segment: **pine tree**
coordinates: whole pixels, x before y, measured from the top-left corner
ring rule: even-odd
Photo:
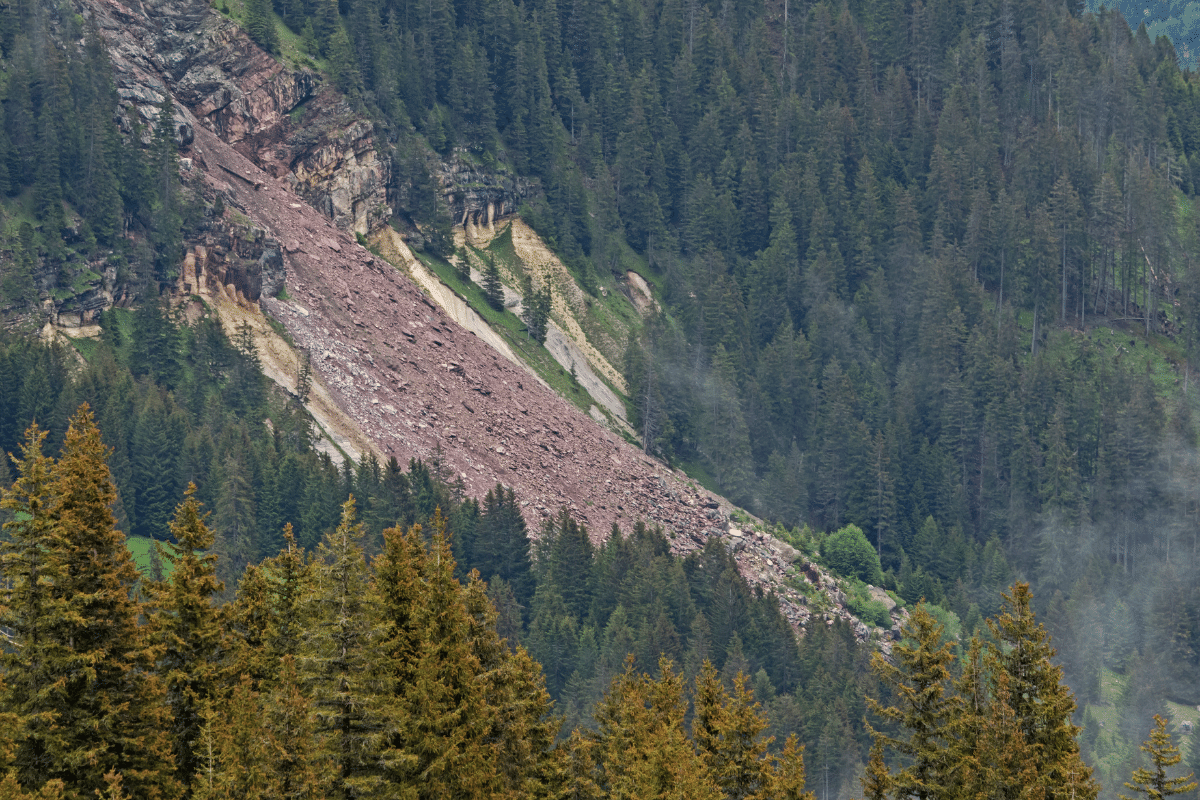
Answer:
[[[151,614],[152,639],[159,651],[158,670],[165,685],[173,719],[172,731],[176,773],[179,783],[188,791],[199,766],[193,746],[204,723],[204,710],[219,699],[221,686],[220,663],[226,649],[221,622],[221,614],[213,601],[225,588],[215,575],[216,554],[210,553],[215,538],[204,522],[194,484],[189,484],[182,502],[177,507],[170,528],[174,543],[156,544],[160,557],[167,563],[170,576],[167,582],[149,585],[148,592],[153,610]]]
[[[1165,800],[1170,796],[1189,793],[1196,790],[1197,786],[1193,772],[1183,777],[1167,778],[1167,769],[1176,765],[1181,761],[1182,757],[1167,729],[1167,720],[1159,714],[1154,715],[1155,725],[1150,734],[1150,738],[1142,744],[1141,750],[1149,755],[1154,768],[1153,772],[1145,767],[1139,767],[1132,775],[1131,782],[1126,782],[1125,787],[1145,796],[1147,800]],[[1121,800],[1133,800],[1122,793]]]
[[[279,660],[277,677],[265,692],[262,723],[276,749],[269,762],[275,775],[273,783],[281,800],[305,800],[323,797],[321,786],[322,760],[310,704],[301,689],[296,660],[292,654],[286,654]]]

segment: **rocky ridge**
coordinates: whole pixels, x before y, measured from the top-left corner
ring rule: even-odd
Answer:
[[[398,269],[361,247],[347,231],[371,226],[383,176],[367,179],[357,169],[371,163],[357,147],[370,137],[370,123],[342,116],[305,151],[289,150],[288,137],[296,133],[288,104],[315,99],[308,81],[274,64],[228,22],[197,0],[161,0],[130,8],[112,0],[77,0],[110,41],[125,110],[145,116],[170,91],[179,105],[177,122],[186,181],[207,198],[222,197],[227,209],[212,227],[220,232],[237,213],[251,220],[256,251],[238,252],[232,244],[221,254],[211,242],[192,249],[183,269],[183,285],[211,282],[243,306],[258,305],[282,324],[296,346],[308,351],[316,378],[333,401],[369,438],[377,454],[401,461],[426,457],[437,448],[471,495],[481,495],[498,482],[514,487],[533,531],[565,506],[599,541],[614,524],[628,529],[638,519],[663,525],[677,554],[691,552],[715,538],[736,555],[742,574],[754,585],[775,591],[789,620],[797,627],[848,616],[834,581],[784,543],[730,521],[730,505],[603,428],[455,322]],[[354,201],[329,214],[335,187],[341,186]],[[231,271],[229,253],[259,270]],[[326,96],[314,108],[338,109],[336,97]],[[321,143],[341,143],[321,157]],[[806,594],[834,599],[810,604]],[[872,632],[854,620],[860,638]],[[275,296],[285,284],[288,299]]]

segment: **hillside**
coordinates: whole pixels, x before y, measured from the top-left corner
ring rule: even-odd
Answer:
[[[814,612],[789,578],[800,553],[772,536],[752,536],[730,518],[730,504],[628,443],[619,394],[624,378],[612,365],[624,342],[604,341],[607,356],[590,344],[570,303],[583,307],[583,292],[519,218],[501,224],[521,230],[513,253],[522,264],[540,264],[537,280],[558,280],[550,351],[575,362],[576,372],[605,390],[599,422],[557,394],[521,359],[503,356],[503,340],[467,328],[441,305],[431,283],[423,292],[404,270],[421,269],[402,240],[391,241],[399,262],[394,265],[368,251],[351,235],[357,227],[387,231],[376,211],[386,179],[371,154],[370,124],[344,111],[332,116],[333,127],[312,143],[288,116],[303,103],[306,119],[318,107],[339,108],[327,95],[312,96],[311,78],[265,60],[245,35],[202,6],[165,5],[175,15],[172,26],[111,3],[87,7],[103,34],[113,36],[118,93],[136,103],[164,85],[176,93],[176,125],[189,132],[182,152],[186,186],[204,198],[220,197],[226,212],[203,237],[189,241],[176,293],[196,296],[214,308],[230,336],[249,321],[268,377],[294,394],[301,357],[308,357],[314,384],[306,406],[329,437],[329,452],[357,460],[369,453],[404,464],[436,453],[469,497],[481,497],[498,483],[515,489],[530,528],[535,531],[565,508],[600,542],[615,524],[628,531],[638,521],[663,526],[676,554],[690,554],[714,536],[727,542],[750,583],[778,593],[790,622],[802,628]],[[185,33],[209,44],[211,52],[191,50],[188,69],[161,70],[163,48]],[[841,600],[816,611],[821,619],[850,618],[864,641],[871,632],[851,615]],[[248,229],[263,254],[247,266],[232,257]],[[286,158],[280,154],[300,140],[309,148]],[[841,598],[832,580],[822,590]],[[267,320],[280,324],[282,340]]]
[[[429,1],[420,12],[399,0],[159,2],[78,1],[71,8],[19,9],[0,28],[5,83],[0,88],[0,307],[7,327],[71,346],[39,349],[14,335],[0,341],[0,439],[11,449],[30,419],[49,419],[55,445],[80,398],[104,408],[121,524],[142,536],[160,536],[171,504],[191,478],[217,514],[224,577],[276,551],[286,521],[310,548],[333,526],[337,503],[356,495],[376,548],[386,514],[429,525],[437,502],[451,510],[470,564],[477,520],[514,514],[536,539],[585,523],[595,568],[540,594],[495,595],[512,636],[529,642],[575,722],[614,666],[608,647],[687,654],[708,640],[688,601],[721,615],[709,569],[736,595],[716,554],[733,557],[757,633],[743,655],[783,732],[797,729],[844,796],[866,764],[865,701],[875,690],[861,643],[893,653],[900,624],[923,597],[949,633],[954,676],[1013,580],[1029,580],[1080,708],[1075,722],[1104,722],[1079,739],[1109,794],[1133,769],[1148,719],[1200,703],[1200,591],[1196,586],[1196,345],[1200,340],[1200,84],[1171,50],[1111,10],[1039,2],[699,5]],[[604,570],[632,556],[609,530],[638,531],[632,538],[675,587],[611,597],[591,607],[569,593],[606,581]],[[731,610],[713,651],[718,664],[743,663]],[[802,652],[794,658],[753,598],[781,611]]]

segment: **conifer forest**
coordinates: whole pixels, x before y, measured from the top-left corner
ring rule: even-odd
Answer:
[[[1200,422],[1200,108],[1193,4],[1103,4],[1073,0],[94,0],[11,1],[0,16],[0,800],[421,798],[918,800],[1160,800],[1196,792],[1200,763]],[[680,476],[703,502],[661,492],[706,526],[688,531],[625,491],[610,531],[589,523],[593,500],[567,497],[552,509],[523,489],[515,467],[483,492],[468,490],[462,433],[398,459],[366,425],[356,450],[335,430],[377,373],[332,380],[336,352],[300,342],[293,316],[362,338],[373,324],[349,268],[316,292],[289,260],[318,245],[254,217],[277,182],[329,219],[321,259],[406,258],[439,289],[424,304],[460,302],[458,338],[500,363],[524,363],[520,424],[553,428],[561,480],[585,461],[545,399],[555,392],[635,456],[589,478],[606,485],[636,466]],[[388,363],[397,393],[423,382],[458,413],[480,417],[489,387],[461,402],[444,384],[473,370],[445,355],[452,332],[435,327],[430,360]],[[514,254],[518,219],[561,269],[558,284]],[[746,542],[778,542],[775,585],[749,566]],[[271,107],[284,137],[262,144],[248,122]],[[415,438],[441,410],[427,402],[418,423],[385,432]],[[207,64],[197,52],[239,45],[242,57]],[[264,171],[273,185],[233,165],[213,141]],[[511,227],[487,243],[470,237],[503,217]],[[235,103],[225,76],[256,81]]]

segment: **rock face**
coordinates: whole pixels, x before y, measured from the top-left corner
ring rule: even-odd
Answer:
[[[93,21],[107,40],[114,60],[123,130],[130,132],[136,119],[147,129],[155,122],[162,99],[169,91],[180,108],[176,117],[177,137],[183,148],[192,144],[195,124],[204,125],[274,177],[288,176],[296,192],[341,227],[366,234],[389,217],[387,189],[391,181],[390,161],[377,153],[374,125],[353,113],[336,91],[321,85],[318,74],[306,69],[288,70],[256,46],[236,24],[214,12],[204,0],[155,0],[128,6],[114,0],[80,0],[81,12]]]
[[[515,213],[523,200],[537,192],[538,188],[535,182],[515,175],[484,170],[471,163],[463,152],[455,151],[449,160],[440,165],[435,176],[442,188],[442,194],[455,225],[488,225],[498,218]]]

